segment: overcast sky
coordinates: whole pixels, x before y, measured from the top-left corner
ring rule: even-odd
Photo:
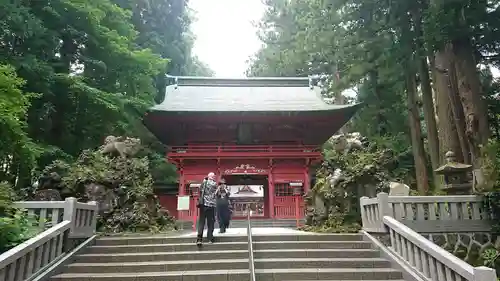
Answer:
[[[189,6],[196,11],[196,22],[193,24],[192,29],[197,38],[194,48],[194,52],[200,59],[211,67],[219,77],[244,77],[244,73],[247,68],[246,60],[260,48],[261,43],[255,34],[257,30],[252,23],[259,21],[263,14],[265,7],[260,0],[189,0]]]

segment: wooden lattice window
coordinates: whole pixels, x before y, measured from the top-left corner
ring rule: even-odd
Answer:
[[[276,183],[275,186],[274,191],[275,189],[275,196],[293,196],[293,188],[290,187],[289,183]]]
[[[186,183],[188,184],[184,184],[184,194],[187,196],[191,196],[192,194],[191,188],[190,187],[190,183]]]

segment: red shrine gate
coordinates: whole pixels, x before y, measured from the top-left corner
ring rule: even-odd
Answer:
[[[199,188],[204,177],[210,172],[216,173],[218,180],[225,178],[227,186],[259,186],[263,189],[261,197],[251,197],[255,210],[252,218],[289,219],[304,218],[305,210],[303,196],[310,188],[310,179],[309,168],[311,163],[321,159],[321,154],[316,146],[292,146],[288,145],[278,146],[193,146],[184,147],[172,147],[172,151],[168,155],[170,162],[178,163],[179,171],[179,196],[191,195],[191,203],[190,210],[178,213],[178,219],[185,221],[195,220],[197,210],[195,206],[199,195]],[[235,219],[242,218],[237,211],[248,203],[250,196],[242,196],[244,203],[237,198],[231,197],[235,211]],[[207,159],[208,154],[213,159]]]
[[[216,173],[218,178],[224,177],[229,185],[243,187],[248,186],[245,192],[263,192],[257,196],[250,196],[256,209],[255,218],[285,219],[302,218],[304,214],[303,194],[310,189],[310,166],[321,159],[320,147],[353,116],[360,105],[333,105],[325,103],[322,99],[322,91],[310,77],[290,78],[259,77],[236,79],[197,77],[171,77],[174,83],[166,87],[164,101],[150,109],[144,119],[145,126],[169,149],[167,156],[169,162],[176,165],[179,176],[178,196],[190,196],[190,210],[179,212],[178,216],[179,220],[192,220],[196,218],[198,192],[202,179],[210,172]],[[238,212],[243,206],[235,196],[234,201]],[[253,190],[250,186],[257,186],[258,190]],[[171,210],[176,207],[166,206]],[[162,202],[173,202],[169,199]]]

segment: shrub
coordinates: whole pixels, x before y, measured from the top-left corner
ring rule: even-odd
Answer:
[[[35,229],[32,225],[25,212],[24,211],[13,207],[13,203],[16,197],[11,185],[5,182],[0,182],[0,253],[4,252],[17,245],[36,235]]]

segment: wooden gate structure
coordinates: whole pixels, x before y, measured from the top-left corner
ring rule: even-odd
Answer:
[[[173,81],[172,85],[167,86],[164,102],[153,107],[145,116],[144,123],[152,133],[169,148],[167,155],[168,161],[176,165],[179,176],[178,194],[169,196],[191,196],[190,211],[178,213],[178,219],[190,221],[196,218],[196,204],[201,182],[209,172],[214,172],[218,179],[225,178],[228,185],[260,185],[263,189],[263,194],[254,205],[262,210],[254,213],[256,218],[285,219],[303,218],[305,213],[303,195],[311,188],[311,166],[321,160],[321,146],[353,116],[360,105],[331,105],[324,102],[321,97],[321,91],[310,78],[256,78],[230,79],[195,77],[170,77]],[[160,200],[165,203],[174,200]]]

